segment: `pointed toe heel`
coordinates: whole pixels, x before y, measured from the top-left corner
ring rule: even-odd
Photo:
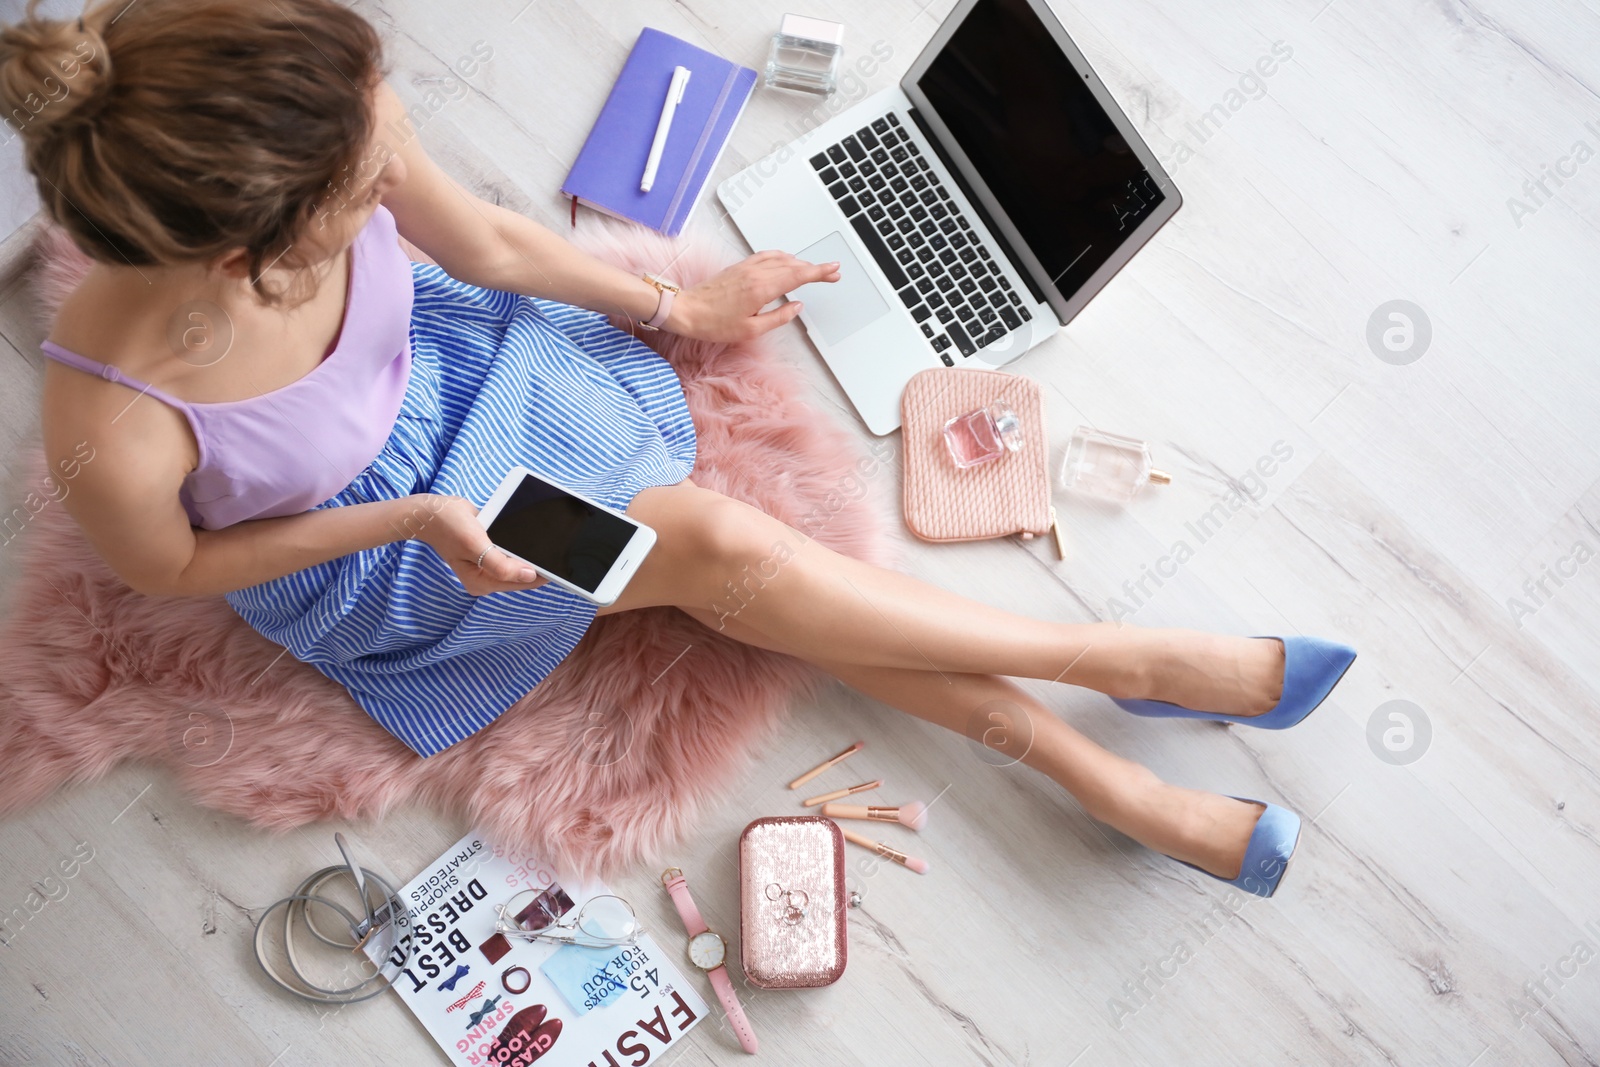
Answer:
[[[1241,797],[1233,797],[1243,802],[1264,805],[1248,844],[1239,875],[1232,879],[1226,879],[1191,864],[1185,864],[1212,878],[1259,897],[1270,898],[1280,885],[1297,845],[1301,827],[1301,818],[1292,811],[1270,803]]]
[[[1279,640],[1285,649],[1284,675],[1280,700],[1272,709],[1258,716],[1238,716],[1195,710],[1163,701],[1115,699],[1115,703],[1129,713],[1145,717],[1206,719],[1267,729],[1286,729],[1301,722],[1324,701],[1351,666],[1357,654],[1354,648],[1317,638],[1295,636],[1265,638]]]

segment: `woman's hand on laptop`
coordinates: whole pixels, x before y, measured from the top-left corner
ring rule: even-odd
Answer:
[[[788,300],[770,311],[763,308],[808,283],[838,281],[839,263],[811,264],[783,251],[761,251],[724,270],[704,282],[684,290],[677,296],[664,328],[678,334],[707,341],[732,342],[752,338],[791,321],[801,310],[801,302]]]

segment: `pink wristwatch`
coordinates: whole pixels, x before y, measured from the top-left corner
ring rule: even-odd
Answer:
[[[642,326],[653,331],[662,329],[670,315],[676,294],[681,291],[679,287],[656,277],[646,274],[643,279],[657,289],[659,295],[657,309],[651,318],[642,322]]]
[[[690,962],[705,971],[725,1011],[730,1024],[745,1052],[755,1054],[758,1050],[758,1042],[740,1003],[725,965],[727,946],[723,937],[708,927],[691,897],[681,869],[674,867],[663,872],[661,879],[682,918],[689,937],[687,953]]]

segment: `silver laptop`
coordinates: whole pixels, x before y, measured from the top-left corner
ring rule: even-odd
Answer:
[[[718,186],[719,198],[752,248],[786,250],[812,262],[841,262],[841,281],[807,285],[789,295],[804,302],[801,323],[870,430],[883,435],[900,426],[900,396],[909,377],[929,367],[998,366],[1016,359],[1069,321],[1182,205],[1173,183],[1042,0],[962,0],[895,89],[873,95]]]

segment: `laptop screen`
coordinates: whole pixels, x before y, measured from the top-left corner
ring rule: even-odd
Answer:
[[[980,0],[969,12],[916,83],[1061,293],[1072,294],[1117,251],[1122,242],[1166,197],[1076,69],[1026,0]]]

